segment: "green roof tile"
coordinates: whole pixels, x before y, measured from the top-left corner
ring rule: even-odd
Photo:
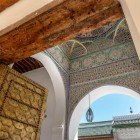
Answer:
[[[114,117],[112,121],[96,122],[92,123],[88,123],[80,124],[79,127],[78,134],[80,137],[84,136],[82,137],[89,136],[96,136],[107,135],[111,135],[112,133],[113,128],[123,128],[136,127],[140,127],[140,114],[132,114],[134,115],[130,115],[120,116]]]
[[[112,131],[112,121],[108,121],[104,122],[98,122],[87,124],[81,124],[79,127],[78,135],[81,136],[91,136],[106,135],[110,135]]]

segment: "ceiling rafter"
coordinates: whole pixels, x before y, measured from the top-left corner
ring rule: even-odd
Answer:
[[[43,51],[48,48],[52,47],[70,39],[75,37],[76,36],[81,33],[86,32],[97,29],[111,22],[113,22],[123,17],[123,13],[120,5],[117,0],[67,0],[62,3],[56,6],[33,19],[27,22],[6,34],[1,36],[0,37],[0,62],[7,64],[14,62],[16,62],[20,60],[28,57],[36,53]]]
[[[24,59],[19,61],[15,63],[14,64],[12,68],[17,71],[21,73],[29,72],[30,71],[43,67],[42,63],[39,61],[31,57]]]

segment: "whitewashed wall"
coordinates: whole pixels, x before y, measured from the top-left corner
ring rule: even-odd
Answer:
[[[54,89],[52,83],[52,82],[48,73],[44,67],[42,68],[41,68],[25,73],[24,75],[29,78],[46,88],[48,89],[48,97],[46,105],[47,107],[46,111],[47,117],[48,118],[44,118],[44,119],[41,130],[41,140],[52,140],[52,135],[53,121],[53,117],[52,117],[54,113],[55,102],[55,98]]]

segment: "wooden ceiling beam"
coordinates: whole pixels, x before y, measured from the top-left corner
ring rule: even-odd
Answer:
[[[0,36],[0,62],[7,64],[18,61],[39,52],[43,51],[48,48],[52,47],[70,39],[81,33],[97,29],[108,23],[115,21],[123,17],[123,13],[120,4],[116,1],[118,0],[66,0],[66,1],[33,19],[27,22],[15,29],[8,33],[4,35]]]
[[[19,1],[20,0],[0,0],[0,12],[1,12],[12,5]]]

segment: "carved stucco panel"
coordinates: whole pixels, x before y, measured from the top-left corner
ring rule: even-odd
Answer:
[[[40,135],[40,131],[41,123],[44,117],[44,112],[46,107],[47,91],[47,90],[34,82],[26,78],[13,70],[8,68],[7,66],[1,65],[0,66],[0,117],[0,139],[17,140],[23,139],[26,140],[38,140]]]
[[[138,70],[133,72],[132,72],[119,75],[113,77],[109,77],[101,79],[100,79],[93,81],[89,81],[84,83],[80,83],[76,85],[71,85],[69,104],[69,113],[70,113],[69,115],[70,117],[74,109],[80,100],[86,95],[93,90],[101,86],[108,85],[114,85],[123,86],[131,89],[139,93],[140,93],[140,70]]]

